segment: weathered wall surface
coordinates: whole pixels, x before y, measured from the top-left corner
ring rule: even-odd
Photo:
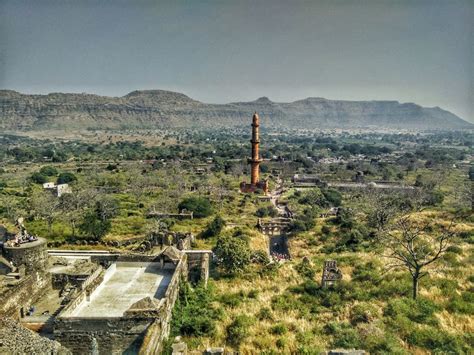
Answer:
[[[51,282],[51,279],[49,275],[42,272],[37,272],[26,276],[13,285],[7,287],[3,293],[2,291],[2,302],[0,302],[0,316],[8,316],[16,319],[20,319],[20,311],[23,307],[25,311],[41,296],[45,289],[47,289]]]
[[[12,262],[17,268],[21,265],[25,265],[27,272],[31,271],[44,270],[46,266],[48,259],[47,249],[47,245],[45,240],[40,238],[39,240],[31,243],[26,243],[19,247],[13,247],[3,246],[3,252],[6,258]]]
[[[180,279],[187,276],[187,258],[184,254],[175,267],[175,271],[171,279],[164,297],[160,300],[160,305],[158,309],[152,312],[147,312],[147,310],[131,312],[123,317],[107,318],[87,318],[69,317],[68,314],[91,294],[95,288],[99,286],[107,276],[110,270],[103,272],[94,280],[62,311],[60,316],[56,319],[54,329],[55,339],[76,354],[92,353],[94,347],[101,354],[121,354],[125,352],[147,354],[160,354],[163,340],[168,336],[173,308],[178,295]],[[120,257],[120,261],[152,261],[151,257],[137,256]],[[165,264],[169,265],[171,261],[165,259]],[[157,257],[152,257],[155,262]],[[112,264],[111,268],[116,267]]]
[[[164,298],[163,297],[164,302],[160,312],[160,317],[154,321],[148,329],[144,337],[140,351],[140,355],[152,355],[161,353],[164,340],[168,337],[170,330],[170,324],[172,316],[172,311],[177,298],[178,297],[180,281],[187,278],[188,272],[188,264],[187,257],[185,254],[178,264],[175,272],[171,280]]]
[[[93,352],[95,346],[100,354],[121,354],[124,352],[137,353],[143,340],[146,329],[152,324],[153,319],[127,318],[122,317],[120,318],[99,318],[95,319],[91,318],[86,319],[66,318],[61,318],[56,320],[55,329],[55,339],[70,350],[75,354],[85,354]]]
[[[211,251],[207,250],[188,250],[184,252],[186,252],[188,264],[188,272],[190,281],[196,281],[202,280],[206,284],[208,280],[209,276],[209,263],[210,259]]]

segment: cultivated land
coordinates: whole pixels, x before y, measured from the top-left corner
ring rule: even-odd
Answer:
[[[2,223],[14,231],[13,221],[19,216],[26,217],[26,226],[31,233],[47,238],[51,247],[120,250],[135,250],[145,235],[159,231],[192,232],[197,236],[194,249],[213,248],[226,262],[215,258],[208,287],[183,284],[173,315],[172,336],[181,335],[191,349],[203,349],[207,346],[224,346],[246,353],[313,353],[332,348],[359,348],[375,353],[471,353],[473,348],[474,224],[472,200],[474,136],[472,131],[426,133],[422,134],[264,130],[261,135],[262,175],[269,179],[271,191],[282,181],[282,193],[279,198],[295,215],[286,233],[291,259],[285,261],[268,258],[269,238],[256,228],[258,220],[269,221],[278,214],[269,201],[260,199],[258,194],[240,194],[238,184],[248,178],[249,128],[214,130],[89,131],[82,138],[6,135],[0,140],[0,210]],[[427,224],[426,237],[442,235],[444,226],[455,232],[442,256],[426,268],[427,274],[420,279],[417,301],[412,299],[412,277],[404,267],[390,267],[389,250],[382,237],[388,233],[400,233],[399,219],[406,215],[419,226]],[[137,286],[147,277],[141,266],[115,273],[93,299],[100,303],[112,285],[151,294],[167,280],[154,273],[149,291]],[[357,188],[336,190],[323,184],[302,188],[294,185],[292,178],[295,173],[316,175],[322,182],[357,184]],[[343,278],[332,288],[320,287],[324,260],[336,260]],[[160,222],[146,217],[151,210],[176,214],[183,205],[195,212],[195,219],[165,219]],[[65,180],[72,188],[73,194],[57,198],[42,190],[42,182]],[[412,194],[399,191],[381,192],[376,186],[383,183],[417,188]],[[120,313],[132,303],[133,293],[127,293],[110,314]],[[99,306],[82,312],[91,315],[104,309]],[[330,207],[342,207],[339,214],[329,214]],[[239,252],[229,254],[226,245]],[[433,250],[436,244],[421,246]],[[224,223],[214,222],[219,215]]]

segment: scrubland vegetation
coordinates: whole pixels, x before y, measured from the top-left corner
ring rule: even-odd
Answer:
[[[419,134],[282,133],[262,132],[263,175],[270,180],[270,190],[276,186],[276,176],[282,177],[284,190],[281,199],[296,214],[288,232],[291,261],[272,262],[268,254],[268,239],[256,229],[257,218],[269,219],[277,215],[275,207],[255,194],[245,195],[237,191],[248,170],[245,159],[249,149],[247,132],[229,131],[214,132],[146,132],[144,141],[114,141],[103,137],[97,141],[51,141],[9,136],[3,137],[0,147],[0,221],[13,231],[15,218],[25,216],[28,231],[46,238],[52,247],[111,248],[103,242],[137,238],[160,228],[193,233],[197,236],[195,247],[214,249],[211,278],[207,287],[183,282],[173,316],[171,336],[182,335],[191,349],[225,345],[242,353],[289,353],[316,354],[329,348],[358,348],[374,353],[444,353],[455,354],[472,353],[474,346],[474,220],[472,199],[474,136],[470,132]],[[416,187],[412,192],[382,192],[374,188],[339,190],[324,184],[310,188],[295,188],[290,178],[295,173],[317,174],[323,182],[352,181],[361,171],[365,182],[387,182]],[[393,250],[403,249],[403,217],[410,221],[407,233],[419,232],[413,240],[417,254],[406,261],[394,258]],[[333,287],[323,288],[320,283],[324,260],[336,260],[344,278]],[[177,213],[183,209],[194,212],[193,220],[164,219],[160,224],[146,216],[151,211]],[[69,183],[74,191],[58,198],[41,187],[44,182]],[[413,275],[409,266],[424,255],[429,262],[419,270],[417,299],[413,299]],[[450,233],[437,256],[442,233]],[[328,214],[330,207],[340,207],[337,214]]]

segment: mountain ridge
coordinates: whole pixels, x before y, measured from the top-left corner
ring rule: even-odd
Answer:
[[[102,96],[88,93],[69,93],[25,94],[12,90],[0,90],[0,128],[6,130],[45,130],[59,128],[79,129],[120,128],[154,128],[202,127],[206,128],[219,127],[236,127],[247,124],[253,112],[258,111],[262,118],[262,124],[278,127],[315,129],[320,128],[364,128],[383,127],[391,129],[414,129],[418,130],[474,128],[474,125],[439,107],[423,107],[414,103],[401,103],[395,100],[381,100],[361,101],[335,100],[318,97],[310,97],[290,102],[275,102],[264,96],[248,102],[234,102],[223,104],[212,104],[200,102],[182,93],[164,90],[136,90],[119,97]]]

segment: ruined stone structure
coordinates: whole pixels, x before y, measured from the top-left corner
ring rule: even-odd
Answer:
[[[337,268],[337,262],[333,260],[326,260],[324,264],[324,266],[322,278],[322,287],[326,287],[332,285],[339,280],[342,279],[342,275],[341,271]]]
[[[47,334],[62,345],[66,352],[70,350],[74,354],[108,354],[125,353],[156,354],[161,352],[164,339],[168,337],[173,306],[178,295],[180,282],[187,279],[191,273],[194,280],[203,280],[205,284],[209,276],[210,250],[190,250],[192,234],[182,234],[169,234],[165,242],[157,235],[157,242],[169,245],[159,252],[149,255],[138,253],[113,253],[95,250],[79,250],[47,251],[45,240],[40,238],[26,242],[0,243],[2,250],[1,262],[3,266],[0,276],[0,318],[9,317],[22,329],[27,328]]]
[[[303,174],[296,174],[292,177],[292,181],[295,187],[314,187],[319,186],[323,183],[322,182],[318,175]]]
[[[252,147],[252,153],[251,157],[248,161],[251,166],[251,179],[250,184],[243,181],[240,185],[241,192],[254,192],[258,189],[262,189],[265,194],[268,192],[268,182],[265,180],[260,181],[260,173],[259,166],[262,160],[259,155],[259,142],[260,144],[259,135],[259,117],[257,113],[254,113],[252,121],[252,137],[251,141]]]
[[[261,232],[269,236],[278,235],[286,232],[291,222],[291,218],[286,218],[281,217],[277,218],[274,218],[269,221],[265,221],[260,218],[258,219],[257,226]]]
[[[157,256],[140,256],[138,262],[136,256],[123,255],[108,268],[104,270],[65,307],[56,319],[54,327],[55,339],[72,351],[79,354],[90,352],[94,345],[100,353],[109,354],[126,352],[151,354],[160,353],[163,340],[167,337],[173,307],[178,294],[180,280],[187,277],[187,254],[169,246],[164,252]]]

